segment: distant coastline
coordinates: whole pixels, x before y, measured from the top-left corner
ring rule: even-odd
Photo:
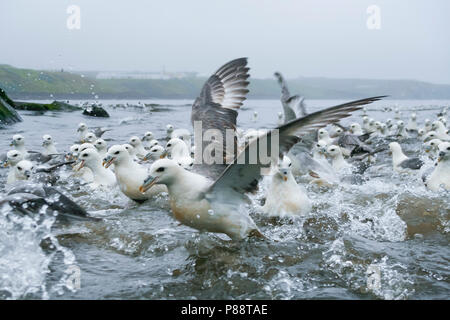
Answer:
[[[46,99],[50,100],[97,99],[194,99],[199,93],[206,78],[193,76],[191,77],[164,79],[97,79],[92,72],[81,73],[48,71],[16,68],[8,65],[0,65],[0,85],[12,99],[31,100]],[[400,100],[407,99],[423,100],[428,99],[441,100],[450,99],[450,85],[442,84],[436,84],[412,80],[384,80],[362,79],[337,79],[314,77],[304,77],[288,80],[291,93],[298,93],[309,99],[349,99],[379,95],[389,95],[390,99]],[[252,99],[278,99],[280,95],[280,89],[275,79],[251,79],[248,97]]]

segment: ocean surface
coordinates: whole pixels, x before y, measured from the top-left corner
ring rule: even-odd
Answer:
[[[450,294],[449,271],[450,192],[431,192],[424,187],[419,174],[398,174],[393,172],[390,157],[384,153],[366,174],[366,180],[359,184],[343,183],[331,188],[321,188],[298,179],[305,187],[313,205],[311,214],[293,219],[276,219],[265,217],[260,210],[265,188],[259,191],[248,210],[261,230],[270,240],[251,239],[234,243],[212,233],[201,233],[177,222],[171,214],[166,194],[139,205],[130,200],[116,188],[109,191],[94,191],[63,174],[56,187],[102,221],[95,222],[75,221],[61,223],[50,217],[38,223],[31,217],[7,218],[7,212],[0,212],[0,299],[448,299]],[[77,139],[77,123],[113,128],[104,135],[109,145],[126,143],[132,135],[142,136],[146,131],[152,131],[157,138],[165,137],[165,126],[170,123],[176,128],[192,128],[190,122],[191,100],[135,100],[124,101],[100,100],[112,117],[103,119],[84,116],[80,112],[20,112],[24,121],[0,131],[0,144],[3,153],[7,151],[13,134],[19,133],[26,137],[26,145],[29,150],[42,150],[42,135],[51,134],[59,151],[66,151]],[[450,101],[401,101],[383,100],[368,106],[368,115],[377,120],[394,119],[394,113],[383,111],[385,107],[399,107],[406,123],[411,110],[415,110],[420,126],[426,117],[434,120],[443,106],[450,106]],[[243,128],[270,128],[276,126],[281,106],[279,100],[248,100],[239,112],[238,125]],[[425,156],[421,141],[411,139],[401,145],[407,154]],[[328,100],[310,100],[306,103],[309,112],[344,102]],[[5,195],[7,168],[0,170],[0,198]],[[362,111],[341,123],[361,122]],[[254,111],[258,112],[257,121],[252,120]],[[116,106],[125,103],[136,105],[128,107]],[[150,106],[138,107],[139,101]]]

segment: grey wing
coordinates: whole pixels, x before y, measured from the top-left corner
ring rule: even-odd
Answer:
[[[286,153],[300,140],[300,136],[311,132],[332,123],[336,123],[341,119],[350,116],[351,112],[361,109],[362,106],[379,100],[385,96],[380,96],[355,101],[328,108],[308,115],[308,116],[294,120],[277,128],[270,131],[246,146],[245,150],[238,155],[232,164],[230,164],[222,174],[213,184],[206,193],[218,195],[225,190],[233,190],[237,193],[242,193],[255,190],[262,173],[262,169],[266,169],[270,167],[270,160],[273,160]],[[278,144],[278,154],[272,154],[271,136]],[[266,147],[268,158],[263,158],[258,147],[262,148]]]
[[[285,123],[286,123],[293,120],[297,118],[297,116],[295,110],[300,98],[300,96],[296,95],[291,97],[289,97],[283,104],[282,102],[284,113],[284,117]]]
[[[280,72],[275,72],[274,75],[277,79],[282,91],[281,100],[283,104],[290,98],[289,88],[288,90],[287,84],[284,79]]]
[[[201,145],[201,149],[196,147],[196,156],[202,157],[205,150],[212,142],[204,139],[204,133],[208,130],[217,130],[218,135],[220,133],[224,141],[219,142],[215,145],[220,155],[223,164],[212,161],[197,161],[203,163],[202,165],[197,165],[197,169],[204,171],[210,170],[209,176],[217,177],[216,172],[221,172],[226,168],[225,164],[235,157],[237,150],[237,138],[235,134],[236,127],[237,111],[242,105],[248,91],[247,87],[249,83],[247,80],[249,76],[247,65],[247,58],[241,58],[229,62],[217,70],[205,83],[199,96],[192,105],[191,118],[192,125],[194,126],[194,143],[196,146]],[[231,144],[226,142],[227,132],[233,135]],[[201,125],[201,130],[198,130],[198,125]],[[204,163],[213,163],[210,166]]]
[[[101,127],[96,127],[91,129],[94,129],[94,134],[95,134],[97,138],[101,138],[104,133],[108,131],[110,131],[113,129],[109,129]]]
[[[421,168],[424,163],[421,159],[417,158],[412,158],[405,160],[399,164],[400,167],[410,169],[417,170]]]

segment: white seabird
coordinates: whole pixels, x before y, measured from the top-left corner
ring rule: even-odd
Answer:
[[[416,117],[416,113],[412,113],[410,117],[409,121],[406,128],[409,131],[416,131],[418,130],[418,126],[416,121],[417,115]]]
[[[94,142],[94,147],[96,148],[99,155],[102,160],[106,155],[107,151],[107,145],[106,141],[100,138]]]
[[[140,138],[136,136],[132,136],[129,140],[129,143],[132,147],[133,145],[135,155],[139,158],[140,158],[144,157],[147,153],[149,151],[145,150],[145,149]]]
[[[331,158],[332,162],[331,164],[333,168],[336,172],[341,172],[346,169],[351,168],[351,165],[345,161],[342,151],[340,147],[336,145],[332,145],[327,148],[327,153]]]
[[[27,160],[22,160],[18,162],[14,168],[14,175],[8,183],[7,181],[8,184],[13,183],[20,180],[28,180],[31,176],[32,172],[34,168],[33,163]]]
[[[438,191],[441,186],[446,190],[450,190],[450,142],[444,142],[439,145],[439,157],[438,162],[434,170],[430,176],[426,180],[426,187],[433,191]]]
[[[151,147],[147,144],[150,144],[148,143],[154,139],[154,136],[152,132],[150,131],[146,131],[144,135],[142,139],[141,139],[143,144],[144,144],[145,147]]]
[[[435,131],[437,135],[437,138],[441,140],[450,141],[450,135],[448,134],[448,130],[447,130],[442,122],[438,120],[437,120],[433,122],[431,127],[433,131]]]
[[[435,159],[437,157],[439,150],[439,145],[443,142],[439,139],[433,139],[424,143],[424,149],[426,153],[428,153],[431,159]]]
[[[358,123],[351,123],[349,131],[354,135],[355,135],[359,136],[364,134],[363,130],[362,129],[360,124]]]
[[[144,182],[147,175],[147,169],[132,160],[132,158],[126,148],[120,145],[114,145],[109,149],[106,157],[103,162],[104,167],[108,168],[111,164],[115,164],[115,176],[120,189],[127,197],[137,202],[142,202],[149,199],[154,196],[168,190],[164,185],[157,185],[153,186],[144,192],[140,192],[139,188]]]
[[[29,158],[29,154],[25,147],[25,139],[22,135],[18,134],[17,134],[12,137],[12,141],[10,145],[10,146],[14,146],[15,150],[19,151],[23,156],[24,159],[28,159]]]
[[[53,141],[52,137],[49,135],[47,134],[43,136],[43,144],[44,150],[43,154],[47,156],[49,155],[56,154],[58,153]]]
[[[8,173],[7,180],[7,184],[13,183],[16,179],[15,177],[16,173],[16,168],[15,168],[18,163],[23,160],[23,156],[22,153],[16,150],[11,150],[6,153],[7,158],[5,166],[9,166],[10,167]]]
[[[190,151],[183,140],[176,138],[172,138],[167,142],[166,147],[166,152],[172,160],[176,161],[179,165],[186,169],[189,169],[193,167],[194,162],[190,155]],[[165,156],[165,152],[162,156],[163,157]]]
[[[302,186],[298,185],[293,176],[291,171],[292,163],[289,157],[285,156],[278,164],[276,172],[271,176],[271,183],[267,191],[266,201],[262,209],[264,213],[270,216],[278,216],[282,217],[286,216],[305,215],[311,211],[311,203],[306,193],[306,191]]]
[[[116,179],[114,174],[111,170],[107,169],[102,166],[102,159],[96,149],[92,148],[88,148],[80,153],[79,158],[80,163],[77,170],[79,170],[86,166],[90,169],[93,175],[93,182],[89,185],[93,188],[104,187],[113,187],[116,183]]]
[[[395,171],[400,172],[404,171],[406,169],[417,170],[421,168],[424,163],[423,162],[423,161],[416,157],[417,158],[410,158],[405,155],[402,150],[401,146],[396,142],[391,142],[389,145],[390,150],[392,154],[392,157],[393,167]]]

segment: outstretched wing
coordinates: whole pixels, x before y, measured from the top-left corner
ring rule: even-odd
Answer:
[[[214,178],[224,170],[226,161],[235,157],[237,148],[237,138],[235,134],[236,127],[237,111],[242,105],[249,91],[247,87],[249,83],[247,80],[249,76],[247,64],[247,58],[239,58],[229,62],[217,70],[205,83],[199,96],[195,101],[192,107],[191,118],[192,125],[194,126],[194,138],[196,149],[200,157],[204,156],[201,152],[212,143],[203,138],[205,131],[213,129],[220,133],[224,141],[216,143],[220,144],[216,148],[221,154],[223,164],[216,164],[196,166],[200,172]],[[234,135],[232,145],[227,145],[226,136],[227,129],[231,131]],[[203,163],[210,163],[215,161],[203,161]],[[201,125],[201,131],[195,124]],[[202,148],[197,148],[200,143]]]
[[[264,163],[268,158],[262,158],[260,154],[259,148],[266,147],[268,157],[274,159],[287,153],[299,140],[302,135],[309,133],[330,124],[338,122],[341,119],[350,116],[351,112],[361,109],[362,106],[379,100],[386,96],[379,96],[350,102],[325,109],[308,115],[308,116],[291,121],[265,134],[246,146],[245,150],[238,155],[232,164],[229,165],[219,178],[213,184],[207,192],[211,196],[218,196],[226,194],[231,190],[241,194],[255,189],[262,174],[262,169],[269,168],[270,163]],[[272,135],[278,135],[278,140],[274,139],[279,145],[279,154],[271,154]]]

